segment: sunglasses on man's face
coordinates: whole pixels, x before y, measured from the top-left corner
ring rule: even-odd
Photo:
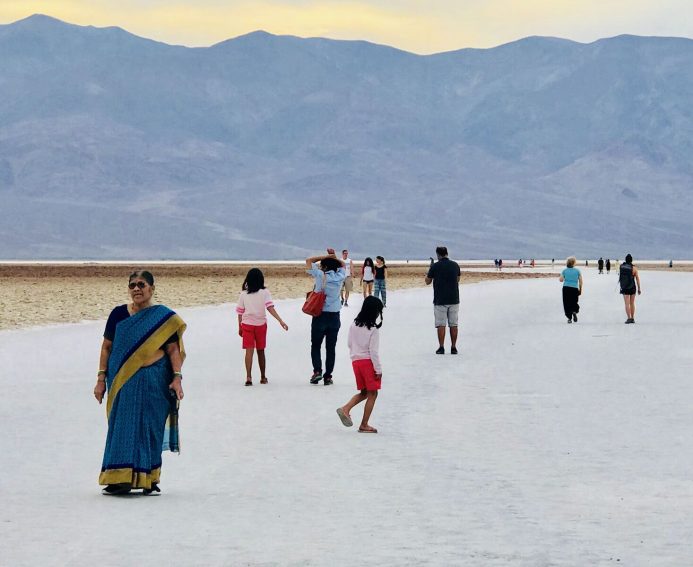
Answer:
[[[127,285],[130,290],[134,290],[136,287],[140,289],[144,289],[148,284],[146,282],[140,281],[136,281],[138,282],[131,282]]]

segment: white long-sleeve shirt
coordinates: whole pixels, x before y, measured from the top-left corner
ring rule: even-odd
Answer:
[[[359,327],[353,322],[349,330],[348,343],[351,360],[358,360],[369,359],[372,361],[376,374],[382,374],[382,369],[379,354],[379,329],[375,327],[369,329],[365,326]]]

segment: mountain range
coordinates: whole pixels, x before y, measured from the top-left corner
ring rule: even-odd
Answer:
[[[330,246],[350,249],[355,256],[382,254],[388,258],[427,258],[438,243],[447,244],[452,256],[463,258],[597,256],[648,258],[692,257],[693,237],[693,40],[682,38],[620,36],[585,44],[556,38],[531,37],[489,49],[468,49],[423,56],[368,42],[277,36],[258,31],[204,48],[173,46],[135,36],[120,28],[81,27],[38,14],[0,28],[0,259],[297,259]]]

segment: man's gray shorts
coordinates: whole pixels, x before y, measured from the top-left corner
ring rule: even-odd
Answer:
[[[446,326],[452,327],[458,327],[458,322],[459,304],[450,304],[448,305],[434,305],[435,327],[442,327]]]

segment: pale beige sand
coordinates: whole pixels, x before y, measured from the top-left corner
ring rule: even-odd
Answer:
[[[151,267],[140,265],[56,265],[48,264],[36,265],[2,264],[0,268],[0,281],[2,292],[0,296],[0,330],[50,324],[105,319],[113,308],[128,301],[127,283],[129,274],[136,269],[150,269],[156,279],[155,301],[175,309],[190,306],[235,303],[247,270],[251,267],[260,267],[265,275],[265,283],[276,299],[303,297],[312,287],[312,279],[306,275],[304,266],[296,264],[200,265],[159,265]],[[389,264],[388,290],[421,287],[427,267],[422,265]],[[467,284],[489,279],[521,279],[531,277],[556,277],[557,274],[535,273],[499,273],[492,270],[488,272],[463,272],[462,283]],[[359,283],[356,279],[354,293],[360,293]]]

